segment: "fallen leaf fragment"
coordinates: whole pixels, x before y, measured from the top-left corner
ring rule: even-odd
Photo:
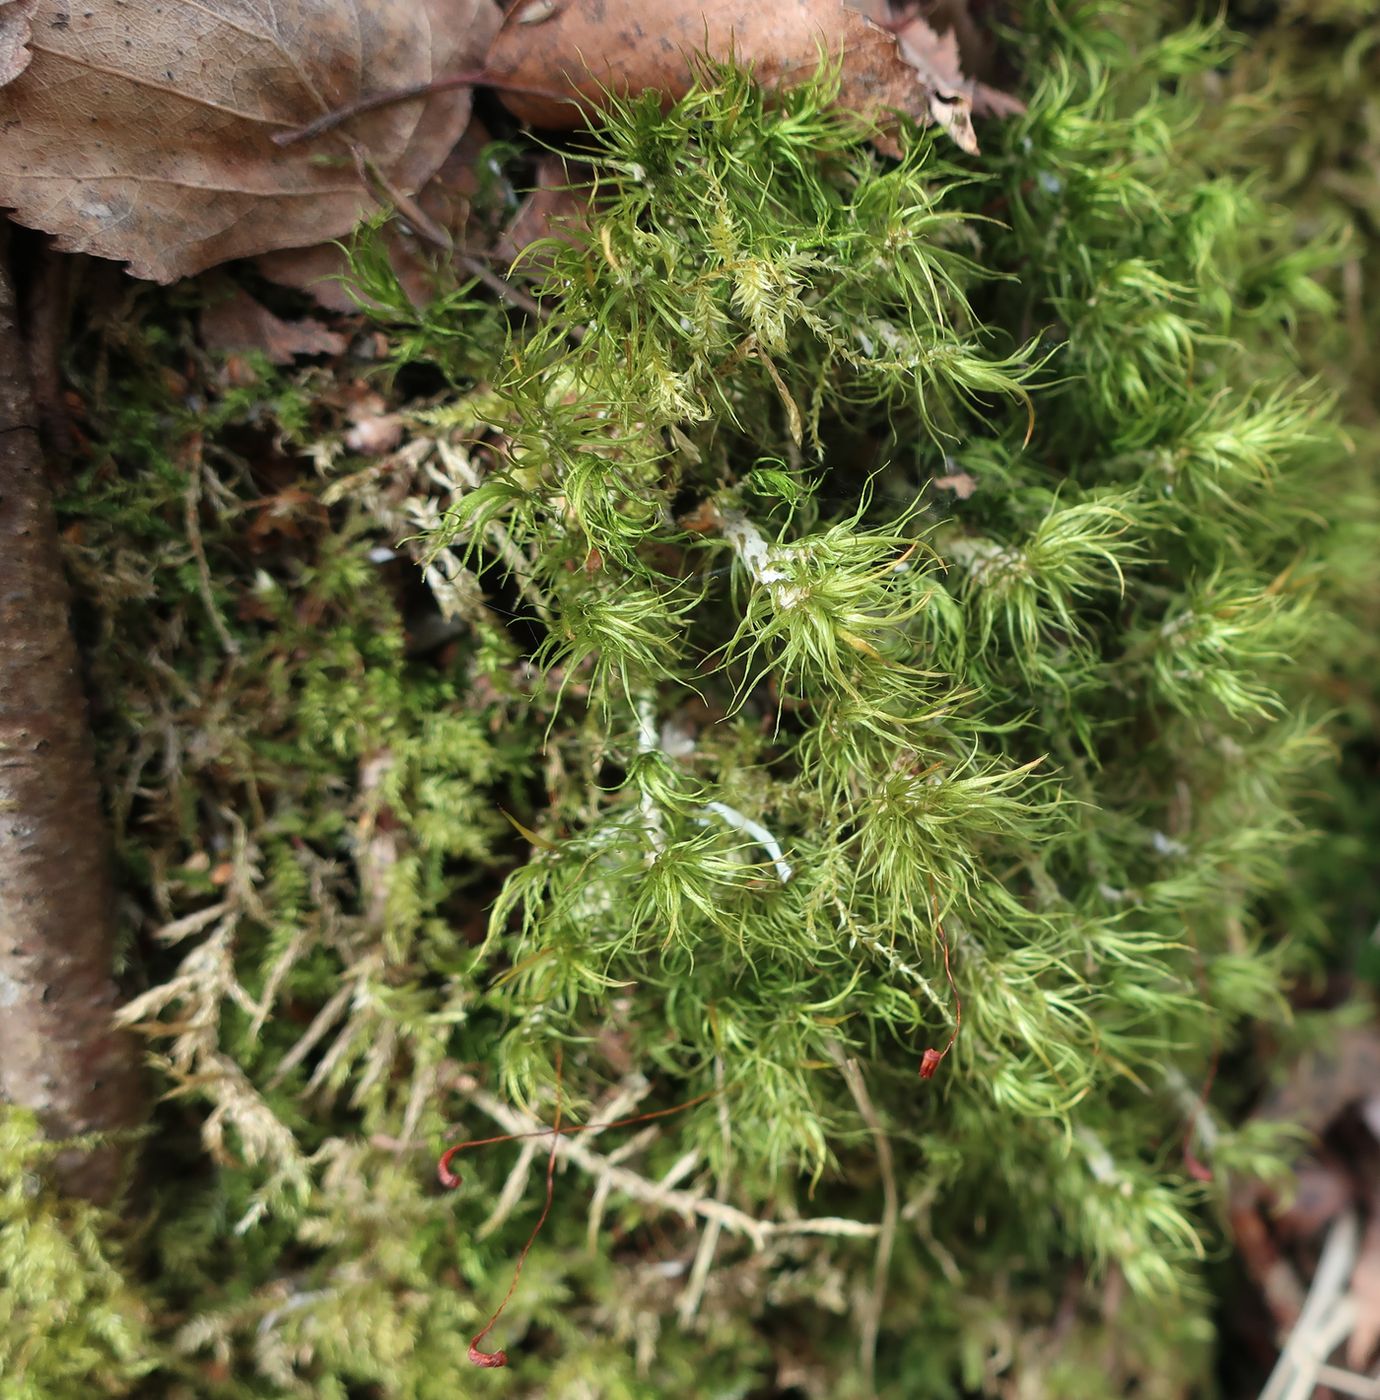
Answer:
[[[1022,114],[1026,109],[1025,104],[1004,91],[965,75],[973,72],[971,49],[982,49],[978,62],[992,63],[991,40],[966,12],[966,7],[941,4],[925,17],[913,16],[894,27],[902,55],[921,72],[932,72],[941,89],[966,94],[970,101],[972,114],[1002,117]]]
[[[927,90],[930,117],[951,135],[962,150],[973,152],[977,150],[977,140],[972,128],[972,88],[961,72],[956,34],[952,30],[940,35],[923,18],[915,17],[895,31],[899,53],[919,75]]]
[[[342,236],[374,204],[359,172],[361,156],[395,189],[411,194],[441,165],[468,122],[472,94],[466,88],[399,103],[355,117],[329,135],[282,150],[271,137],[377,91],[408,87],[478,63],[500,19],[494,0],[82,0],[0,0],[0,207],[12,207],[17,222],[57,235],[59,247],[127,261],[134,275],[166,282],[226,260]]]
[[[751,67],[766,86],[782,86],[808,78],[817,70],[822,54],[842,58],[840,105],[881,123],[896,110],[921,122],[938,121],[966,151],[978,149],[971,125],[972,86],[957,71],[957,48],[940,42],[936,63],[924,42],[914,49],[925,62],[923,70],[904,58],[896,36],[836,0],[782,0],[758,7],[738,0],[521,0],[506,16],[485,66],[512,112],[534,125],[563,129],[581,124],[583,112],[601,106],[610,91],[621,95],[657,90],[673,101],[691,88],[693,56],[702,52]],[[504,85],[550,89],[564,83],[571,95],[569,101],[504,91]]]
[[[348,344],[346,337],[329,329],[319,321],[307,316],[295,321],[284,321],[243,290],[235,289],[229,296],[211,301],[201,312],[199,320],[201,339],[207,350],[223,353],[259,350],[274,364],[288,364],[296,357],[320,354],[338,355],[344,353]]]
[[[949,474],[935,478],[932,484],[935,488],[952,491],[955,497],[962,501],[971,498],[977,488],[977,481],[966,471],[959,469]]]
[[[1342,1163],[1331,1154],[1307,1158],[1296,1167],[1292,1193],[1285,1203],[1270,1212],[1274,1233],[1282,1240],[1308,1240],[1318,1235],[1356,1200],[1355,1184]]]
[[[516,213],[495,244],[494,257],[510,264],[540,240],[552,238],[575,243],[575,231],[587,225],[592,186],[588,178],[589,170],[557,155],[546,155],[537,160],[533,189],[523,199]],[[528,273],[543,269],[548,262],[538,254],[531,254],[523,259],[523,269]]]
[[[29,44],[31,36],[31,18],[39,0],[0,0],[0,87],[19,76],[29,64],[32,54]]]
[[[405,420],[401,414],[388,411],[386,401],[376,393],[369,392],[362,395],[347,412],[350,425],[342,440],[351,451],[368,456],[380,456],[397,448],[401,442],[405,427]]]
[[[1344,1027],[1334,1034],[1327,1047],[1311,1050],[1290,1067],[1288,1077],[1266,1097],[1252,1115],[1253,1119],[1274,1122],[1294,1122],[1313,1133],[1321,1133],[1343,1110],[1370,1097],[1380,1079],[1380,1029],[1368,1027]]]
[[[475,169],[492,137],[479,122],[471,122],[455,147],[417,195],[415,204],[463,250],[470,245],[472,201],[481,183]],[[255,262],[258,270],[275,283],[305,291],[327,310],[348,314],[359,311],[361,299],[348,283],[349,261],[340,242],[330,241],[306,247],[278,250],[264,254]],[[426,306],[437,296],[437,264],[444,256],[407,226],[405,219],[393,219],[380,233],[392,269],[413,306]]]
[[[304,247],[277,250],[263,254],[255,260],[255,268],[273,283],[308,293],[323,309],[342,314],[357,313],[361,306],[344,280],[348,272],[348,261],[339,243],[327,242]],[[390,262],[394,260],[390,248]]]

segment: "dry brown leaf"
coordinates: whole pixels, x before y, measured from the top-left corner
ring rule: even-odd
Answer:
[[[494,257],[510,264],[539,240],[551,238],[575,244],[577,231],[587,226],[593,185],[589,168],[557,155],[544,155],[537,160],[533,188],[523,199],[516,213],[495,244]],[[528,274],[544,269],[548,261],[528,254],[521,265]]]
[[[348,339],[309,316],[288,322],[280,318],[243,290],[236,288],[226,297],[213,299],[201,312],[199,322],[201,339],[207,349],[222,353],[260,350],[273,364],[288,364],[297,356],[323,354],[338,355],[345,352]]]
[[[1343,1164],[1331,1154],[1306,1158],[1296,1167],[1292,1190],[1286,1203],[1269,1212],[1274,1235],[1282,1241],[1307,1240],[1317,1235],[1356,1200],[1355,1183]]]
[[[764,84],[775,87],[808,78],[818,67],[821,52],[843,57],[840,105],[877,120],[899,110],[920,121],[937,120],[966,151],[978,149],[971,125],[970,83],[948,84],[943,66],[930,63],[923,73],[902,58],[895,35],[835,0],[779,0],[760,6],[737,0],[520,0],[505,18],[485,68],[502,93],[504,84],[541,89],[565,83],[573,96],[570,101],[506,92],[502,99],[520,117],[535,125],[564,129],[579,124],[581,107],[598,107],[606,89],[621,94],[658,90],[671,100],[687,92],[692,80],[691,56],[701,52],[751,66]]]
[[[395,449],[401,442],[406,425],[402,414],[388,411],[388,404],[382,395],[360,384],[358,392],[349,404],[345,413],[350,425],[343,437],[344,444],[353,452],[368,456],[380,456]]]
[[[255,260],[256,269],[275,284],[308,293],[323,309],[342,314],[358,313],[361,304],[344,280],[348,269],[348,259],[337,242],[326,242],[307,247],[278,250],[264,254]]]
[[[967,472],[957,468],[952,473],[935,478],[932,484],[935,488],[952,491],[958,500],[967,501],[977,489],[977,481]]]
[[[420,209],[462,249],[470,242],[469,223],[472,201],[480,185],[475,166],[492,137],[479,122],[471,122],[462,137],[415,199]],[[313,246],[279,250],[265,254],[256,260],[257,269],[275,283],[307,292],[326,309],[347,314],[360,310],[360,300],[346,282],[350,262],[338,242],[324,242]],[[442,255],[406,226],[405,220],[393,220],[381,234],[392,267],[409,299],[419,308],[430,303],[437,294],[436,263]]]
[[[858,13],[882,27],[889,28],[893,27],[895,16],[890,0],[841,0],[845,7]]]
[[[0,85],[6,84],[20,75],[31,60],[32,52],[29,46],[31,35],[31,18],[39,0],[0,0]]]
[[[16,221],[56,235],[61,248],[125,260],[135,275],[165,282],[229,259],[316,242],[346,234],[371,205],[350,146],[363,151],[392,187],[410,194],[441,164],[468,122],[471,98],[466,88],[390,106],[353,118],[337,132],[285,149],[271,139],[366,95],[427,81],[477,64],[498,24],[494,0],[81,0],[0,0],[0,66],[14,49],[21,16],[29,17],[31,61],[0,90],[0,206],[12,207]]]
[[[978,145],[971,124],[972,100],[971,86],[962,74],[956,34],[951,30],[941,34],[919,17],[910,20],[895,31],[900,54],[918,73],[930,94],[930,114],[937,123],[946,129],[963,150],[975,151]]]

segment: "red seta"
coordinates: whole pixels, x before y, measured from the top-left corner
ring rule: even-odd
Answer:
[[[638,1124],[682,1112],[714,1096],[715,1091],[710,1091],[672,1107],[605,1122],[562,1126],[561,1090],[562,1062],[558,1047],[556,1066],[556,1109],[552,1126],[527,1132],[503,1134],[481,1139],[471,1139],[448,1148],[437,1161],[437,1174],[440,1184],[447,1189],[455,1189],[463,1179],[450,1165],[455,1156],[472,1148],[550,1135],[552,1142],[547,1164],[545,1200],[540,1214],[517,1259],[510,1284],[502,1300],[481,1329],[470,1341],[467,1354],[471,1364],[486,1369],[507,1367],[509,1359],[505,1349],[485,1352],[480,1345],[499,1320],[516,1290],[526,1259],[546,1221],[553,1202],[558,1143],[561,1136],[599,1129],[607,1129]]]
[[[942,1050],[927,1048],[923,1053],[918,1073],[920,1078],[927,1080],[933,1078],[942,1061],[952,1048],[961,1029],[962,1019],[962,1002],[951,970],[949,944],[940,917],[934,884],[931,878],[930,887],[933,921],[943,951],[944,969],[953,996],[955,1011],[954,1027]]]

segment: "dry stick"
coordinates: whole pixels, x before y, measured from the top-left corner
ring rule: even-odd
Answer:
[[[230,633],[215,601],[213,580],[200,529],[199,518],[202,494],[202,464],[199,434],[191,446],[186,463],[187,485],[184,495],[184,526],[197,568],[198,588],[205,610],[225,654],[232,658],[239,657],[240,645]]]
[[[5,230],[0,227],[0,1008],[0,1099],[35,1112],[50,1138],[62,1139],[135,1128],[147,1115],[136,1037],[116,1029],[112,1018],[120,998],[113,976],[115,898],[108,857],[108,838],[94,763],[77,651],[69,628],[68,601],[52,499],[39,446],[36,414],[6,261]],[[51,1165],[58,1186],[74,1195],[107,1202],[118,1193],[125,1173],[128,1146],[110,1141],[62,1150]]]
[[[479,68],[445,76],[430,81],[366,96],[328,112],[302,127],[276,133],[272,137],[275,144],[284,147],[325,134],[354,117],[406,101],[437,95],[463,87],[483,86],[517,94],[545,98],[556,102],[567,101],[576,106],[583,105],[580,98],[572,93],[513,83]]]
[[[720,1221],[710,1219],[703,1230],[693,1263],[690,1276],[680,1302],[678,1312],[682,1327],[688,1327],[699,1307],[713,1262],[722,1228]],[[718,1100],[718,1110],[723,1156],[714,1198],[721,1203],[727,1199],[729,1187],[729,1168],[732,1158],[732,1133],[725,1088],[722,1056],[716,1055],[714,1063]]]
[[[837,1046],[831,1044],[828,1048],[830,1056],[838,1066],[858,1109],[874,1140],[883,1187],[883,1210],[874,1263],[873,1286],[862,1321],[860,1341],[860,1360],[868,1393],[876,1395],[876,1353],[899,1217],[899,1197],[890,1140],[855,1060],[844,1056]]]
[[[424,239],[448,254],[453,252],[454,245],[450,235],[430,218],[410,196],[396,186],[362,145],[353,142],[350,147],[351,155],[361,182],[367,188],[374,182]]]
[[[1352,1319],[1345,1290],[1359,1251],[1360,1227],[1354,1210],[1347,1210],[1333,1222],[1324,1245],[1306,1301],[1268,1381],[1260,1393],[1259,1400],[1305,1400],[1314,1393],[1317,1367],[1345,1337]],[[1319,1341],[1326,1336],[1325,1348]]]
[[[458,253],[458,260],[461,265],[502,300],[540,320],[550,320],[552,315],[549,309],[484,264],[481,259],[467,253]],[[567,336],[578,342],[586,332],[582,326],[571,326],[566,329]]]
[[[437,1176],[442,1186],[452,1190],[463,1181],[459,1174],[451,1170],[451,1162],[456,1155],[475,1148],[512,1141],[551,1135],[557,1138],[564,1135],[603,1131],[614,1128],[642,1123],[682,1112],[712,1097],[713,1093],[706,1093],[674,1106],[615,1120],[578,1125],[543,1127],[530,1130],[513,1131],[481,1139],[470,1139],[449,1148],[442,1155],[437,1164]],[[479,1101],[486,1096],[474,1091],[469,1095],[490,1116],[502,1120],[502,1116],[493,1110],[498,1107],[498,1100],[492,1100],[493,1109]]]
[[[475,1237],[480,1240],[487,1238],[499,1228],[516,1207],[525,1192],[532,1162],[540,1149],[535,1140],[529,1140],[524,1146],[490,1214],[477,1230]],[[650,1083],[638,1075],[636,1084],[630,1089],[627,1083],[616,1091],[604,1110],[617,1117],[624,1116],[651,1088]],[[590,1130],[595,1137],[599,1131],[596,1124]]]
[[[450,1170],[450,1162],[460,1151],[494,1142],[550,1134],[552,1143],[547,1166],[545,1199],[540,1215],[518,1257],[508,1290],[481,1330],[471,1339],[467,1355],[472,1364],[485,1368],[503,1368],[509,1363],[506,1351],[484,1352],[479,1345],[499,1320],[517,1288],[525,1262],[550,1212],[554,1195],[554,1175],[562,1132],[591,1131],[620,1126],[620,1120],[602,1124],[579,1125],[563,1129],[561,1125],[562,1108],[561,1093],[562,1056],[558,1046],[556,1065],[556,1107],[552,1127],[539,1133],[508,1134],[498,1138],[466,1142],[447,1149],[437,1165],[438,1177],[444,1186],[451,1188],[460,1184],[460,1177]],[[703,1096],[672,1108],[634,1116],[621,1122],[638,1122],[665,1116],[685,1109],[709,1096]]]
[[[1188,1174],[1196,1180],[1204,1182],[1213,1180],[1213,1173],[1197,1156],[1193,1150],[1193,1138],[1196,1130],[1210,1155],[1210,1146],[1202,1125],[1209,1121],[1207,1115],[1211,1093],[1219,1067],[1221,1054],[1221,1038],[1214,1024],[1209,1066],[1195,1106],[1186,1123],[1182,1145],[1182,1159]],[[1194,939],[1189,941],[1194,960],[1196,979],[1203,996],[1204,1004],[1210,1006],[1209,991],[1202,955]]]

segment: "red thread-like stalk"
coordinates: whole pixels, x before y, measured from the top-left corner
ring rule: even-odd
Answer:
[[[454,1189],[464,1181],[460,1174],[452,1170],[450,1164],[454,1157],[473,1148],[552,1135],[569,1136],[590,1131],[611,1129],[639,1124],[680,1113],[713,1097],[717,1090],[707,1092],[668,1108],[651,1111],[615,1120],[542,1128],[520,1133],[506,1133],[486,1138],[466,1140],[447,1149],[438,1160],[437,1173],[440,1184],[447,1189]]]
[[[497,1323],[516,1289],[527,1257],[547,1219],[554,1198],[554,1181],[562,1106],[561,1098],[562,1052],[558,1045],[556,1055],[556,1104],[551,1132],[552,1142],[547,1164],[545,1200],[540,1214],[517,1259],[510,1284],[503,1298],[481,1330],[470,1340],[467,1357],[475,1365],[484,1368],[501,1368],[509,1364],[506,1351],[499,1349],[491,1353],[481,1350],[480,1343]]]
[[[949,945],[940,917],[934,884],[931,878],[930,887],[933,921],[943,951],[944,969],[954,1000],[955,1020],[952,1032],[942,1050],[928,1048],[924,1051],[918,1073],[921,1078],[927,1080],[932,1078],[957,1039],[962,1023],[962,1002],[951,970]]]
[[[547,1164],[545,1201],[540,1215],[518,1257],[510,1285],[501,1302],[480,1331],[470,1340],[468,1358],[472,1364],[485,1369],[501,1368],[508,1364],[507,1352],[501,1349],[491,1352],[483,1351],[480,1344],[498,1321],[515,1292],[526,1259],[548,1217],[554,1198],[554,1180],[558,1143],[561,1136],[599,1129],[607,1129],[638,1124],[679,1113],[714,1096],[717,1091],[710,1091],[677,1105],[616,1120],[588,1124],[563,1126],[561,1122],[561,1057],[558,1049],[556,1071],[557,1103],[552,1126],[527,1132],[503,1134],[481,1139],[468,1140],[447,1149],[437,1162],[437,1178],[444,1188],[453,1189],[461,1184],[462,1178],[450,1165],[455,1156],[472,1148],[550,1135],[552,1142]]]

